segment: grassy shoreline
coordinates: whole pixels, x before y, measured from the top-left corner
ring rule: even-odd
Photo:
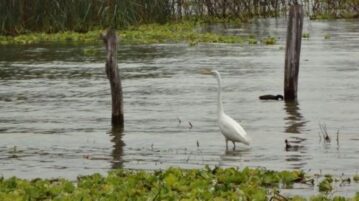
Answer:
[[[293,200],[297,201],[308,200],[346,200],[359,201],[359,191],[353,198],[347,198],[339,196],[334,196],[329,192],[333,191],[332,185],[338,178],[334,178],[330,175],[326,175],[319,181],[312,176],[308,175],[301,171],[274,171],[263,169],[256,169],[244,168],[242,171],[234,168],[217,168],[211,169],[207,167],[202,169],[190,169],[170,168],[163,171],[157,171],[151,172],[119,169],[111,171],[106,177],[99,174],[95,174],[87,176],[81,176],[74,182],[63,179],[39,179],[27,180],[14,177],[6,179],[0,177],[0,200],[6,201],[15,200],[197,200],[271,200]],[[288,197],[280,193],[280,190],[284,188],[293,188],[293,185],[298,183],[318,187],[320,194],[311,197],[293,196]],[[358,182],[354,176],[351,180]]]

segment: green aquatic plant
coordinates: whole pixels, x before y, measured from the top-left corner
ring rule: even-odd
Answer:
[[[329,183],[333,183],[334,180],[332,175],[328,174],[326,174],[324,175],[325,181],[326,179]]]
[[[325,178],[325,179],[321,181],[318,185],[318,188],[320,192],[329,192],[333,190],[332,183],[332,179]]]
[[[257,40],[252,36],[251,37],[234,35],[227,35],[215,33],[197,31],[201,27],[201,23],[190,21],[183,21],[183,22],[167,24],[149,24],[138,26],[132,26],[118,32],[120,36],[120,42],[124,44],[145,44],[168,43],[178,43],[180,42],[187,43],[191,45],[195,45],[199,43],[237,43],[242,44],[246,42],[252,43]],[[95,31],[90,31],[86,33],[68,32],[55,33],[53,34],[37,33],[15,36],[16,37],[8,36],[0,36],[0,45],[17,44],[23,45],[44,42],[69,43],[96,44],[100,43],[99,37],[101,33],[100,29]],[[85,55],[92,55],[96,53],[93,49],[87,49],[83,51]]]
[[[250,35],[248,39],[248,44],[253,45],[258,44],[258,42],[255,36],[251,35]]]
[[[96,49],[93,47],[88,47],[86,48],[85,48],[82,50],[84,55],[87,56],[93,56],[97,54],[98,53],[97,49]]]
[[[327,40],[331,38],[331,35],[329,34],[325,34],[324,36],[324,40],[325,39]]]
[[[353,176],[353,181],[359,183],[359,174],[357,174]]]
[[[276,44],[277,41],[275,37],[271,36],[267,36],[269,37],[266,37],[262,39],[262,43],[268,45],[272,45]]]
[[[302,37],[307,39],[310,38],[310,34],[308,32],[304,32],[302,35]]]
[[[334,15],[328,12],[318,12],[314,14],[313,14],[310,16],[308,17],[312,20],[325,20],[334,19],[338,18]]]
[[[306,201],[307,199],[303,197],[299,196],[294,196],[290,198],[289,199],[289,200],[294,201]]]
[[[279,186],[288,186],[298,182],[302,182],[306,175],[301,171],[273,171],[262,168],[255,169],[247,168],[240,170],[233,168],[216,168],[212,169],[207,167],[203,169],[189,169],[171,168],[161,171],[139,171],[120,169],[111,171],[105,176],[100,174],[96,174],[85,176],[79,176],[76,181],[71,181],[63,179],[39,179],[27,180],[14,177],[5,179],[0,177],[0,200],[4,201],[17,200],[129,200],[257,200],[261,201],[269,200],[269,197],[276,198],[283,200],[290,200],[301,201],[307,199],[299,196],[287,197],[279,194]],[[343,200],[343,197],[336,196],[330,199],[327,195],[319,195],[310,198],[310,200]],[[359,193],[353,199],[359,198]],[[326,177],[323,181],[329,182]]]

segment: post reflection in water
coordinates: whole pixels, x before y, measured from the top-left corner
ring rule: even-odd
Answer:
[[[285,133],[289,134],[289,139],[286,139],[285,151],[289,153],[286,157],[286,161],[290,162],[290,165],[294,168],[299,169],[303,168],[307,160],[303,160],[304,155],[306,152],[306,148],[303,143],[307,139],[300,135],[303,134],[304,128],[306,123],[307,123],[300,112],[299,102],[295,101],[286,101],[284,107],[284,109],[288,115],[284,118],[285,122]]]
[[[306,123],[301,113],[299,112],[300,110],[298,101],[286,101],[285,104],[284,108],[288,116],[286,118],[285,116],[286,125],[285,132],[288,133],[296,133],[298,134],[302,132],[304,127]]]
[[[114,143],[113,145],[112,156],[113,158],[112,163],[112,167],[113,169],[117,168],[121,168],[123,164],[122,155],[123,157],[123,148],[125,145],[125,144],[122,139],[123,133],[123,127],[119,127],[113,126],[109,133],[112,137],[112,140],[110,140]]]

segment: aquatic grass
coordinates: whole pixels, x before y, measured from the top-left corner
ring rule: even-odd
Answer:
[[[62,42],[83,43],[98,43],[100,34],[102,32],[99,30],[97,31],[91,31],[86,33],[68,32],[61,32],[49,34],[45,33],[34,33],[15,36],[0,36],[0,45],[20,44],[21,45],[31,44],[43,42]]]
[[[237,43],[242,44],[246,43],[251,44],[256,44],[256,39],[252,36],[227,35],[209,32],[200,32],[201,23],[190,21],[182,21],[184,22],[161,24],[146,24],[138,26],[131,26],[126,29],[118,31],[120,38],[120,42],[124,44],[145,44],[168,43],[176,43],[180,42],[187,43],[191,45],[195,45],[199,43]],[[101,30],[96,30],[94,31],[90,31],[86,33],[70,32],[68,31],[48,34],[46,33],[36,33],[14,36],[0,36],[0,45],[19,44],[23,45],[44,42],[67,43],[100,44],[100,38]],[[275,43],[275,37],[268,37],[270,41],[264,44],[270,44]],[[86,51],[85,54],[94,52]]]
[[[324,37],[325,40],[329,40],[331,38],[331,34],[325,34]]]
[[[136,44],[167,43],[184,42],[194,45],[202,42],[203,43],[242,43],[247,40],[245,37],[232,35],[225,35],[207,32],[202,32],[198,31],[201,25],[199,22],[187,21],[175,23],[170,23],[162,25],[156,24],[151,24],[143,25],[136,27],[131,27],[128,29],[121,32],[121,40],[123,43]]]
[[[325,178],[327,179],[322,180],[318,185],[319,191],[322,192],[329,192],[333,190],[332,183],[329,179]]]
[[[359,183],[359,174],[357,174],[353,176],[353,178],[354,182],[355,182]]]
[[[274,36],[268,36],[262,39],[262,43],[266,45],[272,45],[276,44],[277,40]]]
[[[138,171],[121,169],[110,171],[107,176],[96,174],[85,176],[79,176],[75,182],[63,179],[39,179],[27,180],[14,177],[6,179],[0,177],[0,200],[8,201],[13,200],[130,200],[236,200],[269,200],[269,198],[276,200],[306,200],[308,199],[300,196],[286,197],[279,194],[278,186],[286,185],[301,182],[307,176],[301,171],[273,171],[260,168],[256,169],[246,168],[239,170],[235,168],[216,168],[212,169],[208,167],[202,169],[189,169],[171,168],[161,171]],[[310,200],[348,200],[350,199],[338,196],[332,198],[326,194],[322,194],[311,197]],[[354,200],[359,197],[358,194],[350,200]]]

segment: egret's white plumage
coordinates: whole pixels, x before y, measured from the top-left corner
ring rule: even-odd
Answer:
[[[228,141],[232,141],[233,145],[234,145],[233,149],[235,149],[235,142],[243,143],[244,144],[249,145],[251,140],[250,139],[246,132],[239,123],[224,113],[222,100],[221,91],[221,77],[219,72],[215,70],[212,70],[211,73],[216,77],[218,84],[218,124],[221,131],[225,138],[226,144],[226,149],[228,149]]]

